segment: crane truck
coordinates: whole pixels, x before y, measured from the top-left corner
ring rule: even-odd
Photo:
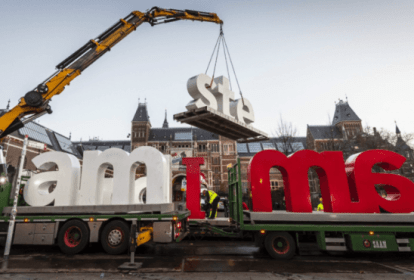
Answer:
[[[82,251],[89,242],[101,242],[104,250],[110,254],[119,254],[127,249],[130,237],[139,245],[151,240],[158,242],[169,242],[182,240],[187,233],[187,217],[191,214],[188,210],[173,203],[166,204],[85,206],[49,207],[41,207],[19,206],[17,210],[16,223],[13,239],[13,244],[58,244],[64,253],[73,254]],[[210,13],[191,10],[164,9],[157,7],[153,7],[146,12],[134,11],[124,18],[120,20],[101,34],[88,42],[56,66],[57,71],[22,97],[17,105],[0,117],[0,140],[11,133],[21,128],[27,123],[36,119],[47,113],[52,113],[50,102],[53,97],[60,94],[70,83],[86,69],[142,24],[146,22],[152,26],[182,20],[210,22],[222,25],[223,21],[214,13]],[[0,197],[2,206],[0,210],[4,216],[0,220],[0,238],[6,235],[13,203],[9,198],[12,191],[11,184],[4,184],[5,176],[1,176]],[[6,169],[2,161],[0,175],[4,173]]]

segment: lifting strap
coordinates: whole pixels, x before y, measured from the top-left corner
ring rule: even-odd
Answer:
[[[226,67],[230,86],[230,90],[232,90],[231,78],[228,65],[227,56],[228,55],[230,62],[236,81],[242,101],[244,107],[244,100],[240,86],[237,77],[234,66],[232,62],[230,54],[226,41],[224,37],[224,33],[222,27],[222,25],[220,25],[220,33],[215,45],[211,56],[206,70],[204,74],[207,74],[209,68],[213,57],[216,52],[216,57],[213,72],[212,79],[210,84],[211,85],[206,88],[211,88],[214,78],[219,54],[220,46],[222,46],[225,59]]]

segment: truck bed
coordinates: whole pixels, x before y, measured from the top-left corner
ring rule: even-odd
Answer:
[[[404,224],[411,224],[414,226],[414,213],[404,214],[378,213],[374,214],[342,213],[315,212],[309,213],[299,213],[287,212],[284,210],[277,210],[270,212],[255,212],[243,210],[244,215],[251,218],[250,219],[251,224],[269,222],[276,223],[280,222],[283,223],[295,222],[308,223],[337,223],[341,224],[348,223],[374,223],[379,224],[383,223]]]
[[[45,214],[49,215],[58,214],[62,215],[73,214],[119,214],[138,214],[142,213],[161,214],[166,214],[174,212],[176,209],[176,203],[168,203],[164,204],[150,204],[128,205],[103,205],[81,206],[44,206],[40,207],[32,206],[21,206],[17,207],[17,211],[18,215],[38,215]],[[12,207],[4,207],[3,211],[3,215],[11,213]]]

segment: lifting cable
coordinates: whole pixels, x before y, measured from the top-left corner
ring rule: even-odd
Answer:
[[[216,52],[216,57],[213,71],[212,80],[210,84],[211,85],[206,88],[211,88],[214,78],[219,53],[220,45],[222,45],[223,49],[228,77],[230,86],[230,90],[232,90],[231,79],[228,66],[227,55],[228,55],[233,72],[235,76],[236,81],[242,101],[244,107],[244,100],[240,86],[237,77],[234,66],[232,62],[230,54],[224,35],[222,28],[222,25],[220,25],[220,33],[213,50],[213,52],[210,58],[205,74],[207,74],[207,72],[211,63],[213,57]]]

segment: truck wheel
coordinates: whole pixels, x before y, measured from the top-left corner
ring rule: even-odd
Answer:
[[[104,228],[101,234],[101,243],[103,248],[108,254],[115,255],[124,253],[128,247],[130,235],[130,229],[128,225],[124,222],[119,220],[115,220],[108,223]]]
[[[77,220],[72,220],[65,223],[60,230],[58,236],[58,244],[60,248],[63,253],[73,255],[71,254],[76,254],[80,252],[87,246],[89,238],[89,231],[87,226],[84,222]]]
[[[284,232],[272,232],[267,235],[265,239],[265,247],[268,253],[275,259],[291,259],[295,254],[296,249],[296,245],[294,240],[292,236],[288,233]]]

